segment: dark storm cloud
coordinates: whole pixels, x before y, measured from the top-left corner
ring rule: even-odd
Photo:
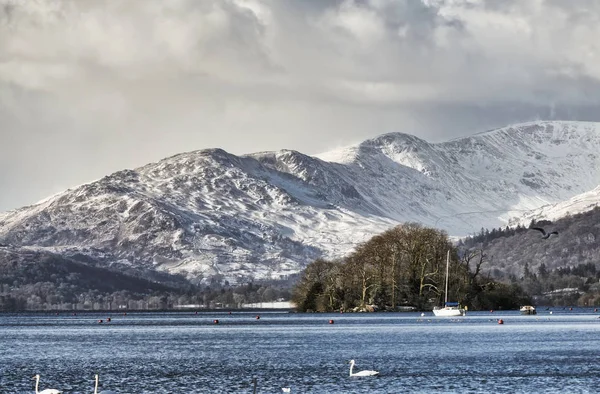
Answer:
[[[75,0],[0,0],[0,185],[0,211],[27,204],[68,187],[100,177],[118,169],[135,167],[181,151],[218,147],[237,153],[286,148],[315,153],[391,131],[409,132],[432,141],[439,141],[517,122],[541,119],[599,120],[600,38],[600,3],[595,1],[519,0],[488,1],[416,0],[297,1],[287,0],[177,0],[166,2],[150,0],[115,1]]]

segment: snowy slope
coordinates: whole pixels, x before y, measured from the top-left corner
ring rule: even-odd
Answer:
[[[548,204],[519,216],[509,219],[509,225],[514,226],[520,224],[527,227],[532,220],[538,221],[545,220],[554,221],[564,217],[590,211],[600,205],[600,186],[590,191],[580,194],[565,201],[553,204]]]
[[[432,144],[413,136],[399,133],[386,134],[354,146],[312,157],[290,150],[236,156],[219,149],[183,153],[133,170],[124,170],[49,198],[39,204],[0,215],[0,242],[45,248],[67,254],[79,252],[157,269],[183,273],[192,278],[206,278],[219,275],[231,281],[278,276],[297,272],[307,263],[318,257],[334,258],[344,256],[359,243],[400,222],[415,221],[445,229],[452,235],[465,235],[486,227],[506,225],[508,219],[548,204],[559,203],[600,185],[600,124],[584,122],[540,122],[512,126],[442,143]]]
[[[377,206],[395,220],[413,220],[443,228],[455,235],[464,235],[477,231],[482,227],[496,227],[506,224],[509,218],[549,203],[555,203],[592,189],[600,184],[600,150],[600,127],[597,123],[575,122],[541,122],[513,126],[439,144],[430,144],[415,137],[399,134],[385,135],[344,150],[318,155],[324,159],[337,159],[355,172],[352,178],[361,177],[359,192],[365,195],[372,194]]]

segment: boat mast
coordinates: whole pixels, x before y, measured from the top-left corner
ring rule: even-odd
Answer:
[[[449,264],[449,260],[450,250],[448,250],[447,253],[446,275],[445,282],[445,299],[444,308],[447,304],[448,300],[448,282]]]

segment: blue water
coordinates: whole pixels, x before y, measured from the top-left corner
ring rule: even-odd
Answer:
[[[516,312],[471,312],[463,318],[437,318],[430,313],[423,317],[418,313],[329,314],[262,313],[258,321],[255,313],[154,313],[102,314],[34,314],[0,315],[0,393],[34,393],[33,375],[41,374],[40,389],[56,388],[68,393],[93,393],[94,373],[100,374],[100,387],[122,393],[253,393],[252,379],[256,377],[257,393],[281,393],[283,387],[290,387],[292,393],[478,393],[578,393],[597,392],[600,381],[600,314],[591,309],[571,311],[556,308],[533,316],[521,316]],[[349,376],[348,359],[356,359],[355,371],[371,368],[380,371],[380,377],[358,378]],[[97,320],[111,317],[112,322],[99,324]],[[500,326],[496,319],[504,319]]]

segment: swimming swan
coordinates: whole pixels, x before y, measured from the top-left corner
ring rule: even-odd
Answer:
[[[61,394],[62,392],[58,390],[54,389],[46,389],[40,392],[39,389],[38,391],[39,385],[40,376],[41,375],[37,374],[31,379],[35,379],[36,380],[35,391],[36,394]]]
[[[353,373],[353,368],[355,364],[355,360],[350,360],[350,375],[348,375],[352,377],[355,376],[359,377],[366,376],[374,376],[379,374],[379,372],[378,371],[370,370],[365,370],[355,373]]]
[[[109,390],[104,390],[99,393],[97,392],[99,381],[99,376],[97,373],[95,376],[95,383],[94,394],[117,394],[116,392]]]

